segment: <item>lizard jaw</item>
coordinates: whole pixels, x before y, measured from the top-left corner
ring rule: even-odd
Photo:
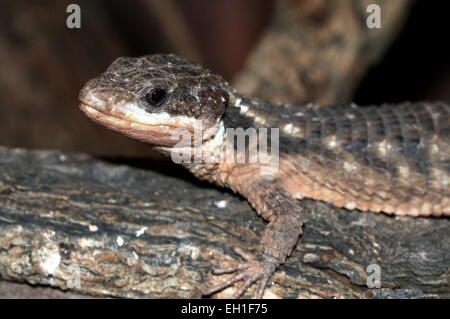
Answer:
[[[143,123],[136,122],[103,112],[92,106],[84,103],[80,103],[79,107],[90,119],[112,130],[126,135],[134,139],[136,139],[152,145],[170,147],[174,145],[178,142],[175,132],[180,128],[175,126],[142,124]]]
[[[216,129],[208,125],[204,126],[204,121],[196,120],[187,121],[184,119],[173,119],[169,121],[162,119],[156,119],[152,122],[146,121],[147,122],[140,121],[134,116],[127,116],[122,112],[118,112],[110,111],[110,108],[100,108],[80,101],[79,107],[90,119],[112,130],[126,135],[133,138],[155,146],[171,147],[178,146],[189,146],[191,143],[191,137],[196,134],[196,130],[200,130],[202,140],[207,140],[215,134]]]

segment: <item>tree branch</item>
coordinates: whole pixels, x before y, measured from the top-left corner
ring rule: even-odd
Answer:
[[[276,2],[276,11],[271,23],[263,35],[260,41],[249,58],[248,63],[233,83],[241,92],[268,100],[293,104],[314,102],[320,104],[349,103],[354,90],[371,65],[375,63],[382,56],[398,33],[406,18],[413,1],[407,0],[390,1],[386,0],[369,1],[285,0]],[[369,14],[365,11],[370,3],[377,3],[381,9],[382,25],[381,29],[369,29],[365,23]]]
[[[222,261],[238,261],[231,248],[236,246],[255,251],[264,224],[246,203],[233,194],[195,181],[182,170],[156,162],[148,163],[154,171],[142,166],[142,162],[128,162],[131,167],[96,159],[85,155],[0,148],[0,273],[3,278],[16,281],[55,286],[86,294],[123,297],[200,297],[200,289],[208,280],[210,284],[225,279],[210,275],[210,269]],[[273,285],[266,292],[266,297],[405,297],[449,297],[450,238],[448,232],[450,225],[448,218],[394,218],[381,214],[354,212],[311,201],[309,205],[311,212],[302,237],[293,254],[273,277]],[[382,284],[385,289],[368,289],[366,267],[370,264],[378,264],[381,268]],[[229,296],[230,291],[226,291],[218,296]],[[169,172],[177,177],[164,176]]]

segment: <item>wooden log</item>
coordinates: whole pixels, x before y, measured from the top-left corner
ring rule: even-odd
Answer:
[[[264,224],[245,201],[227,191],[196,181],[186,172],[167,163],[139,161],[101,160],[80,154],[0,148],[0,276],[9,280],[47,285],[75,292],[102,296],[164,298],[172,297],[199,298],[206,281],[217,283],[225,278],[210,275],[211,267],[223,262],[240,261],[231,248],[237,246],[255,252]],[[450,220],[446,218],[395,218],[382,214],[351,212],[322,203],[309,201],[310,215],[304,229],[304,234],[292,255],[277,271],[265,296],[277,298],[330,298],[449,297],[450,261]],[[381,271],[381,289],[367,288],[367,265],[377,264]],[[220,297],[229,296],[230,289],[216,295]]]

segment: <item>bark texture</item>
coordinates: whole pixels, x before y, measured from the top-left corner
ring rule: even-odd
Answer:
[[[174,297],[200,297],[200,290],[208,279],[211,284],[225,279],[210,274],[211,266],[217,266],[219,262],[239,260],[230,247],[235,245],[254,252],[264,225],[245,201],[230,193],[193,180],[184,171],[170,165],[157,162],[129,161],[125,162],[95,159],[86,155],[16,149],[0,148],[0,275],[9,280],[54,286],[80,293],[104,296],[161,298]],[[310,214],[301,240],[291,256],[272,278],[273,284],[265,293],[265,297],[298,298],[330,298],[449,297],[450,261],[450,220],[446,218],[395,218],[381,214],[354,212],[334,208],[326,204],[309,201]],[[382,289],[367,288],[367,266],[377,264],[381,272]],[[216,296],[223,297],[231,294],[229,289]]]

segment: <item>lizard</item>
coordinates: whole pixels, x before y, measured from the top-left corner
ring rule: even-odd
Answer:
[[[232,297],[241,297],[253,283],[259,284],[255,297],[261,298],[272,275],[291,253],[301,236],[305,217],[304,198],[322,201],[351,210],[378,212],[401,216],[450,216],[450,106],[442,102],[434,103],[423,102],[361,107],[354,104],[343,106],[321,106],[310,104],[292,106],[276,104],[239,93],[220,76],[197,64],[172,54],[157,54],[138,57],[119,57],[103,73],[86,83],[79,94],[80,108],[92,120],[110,129],[149,144],[157,151],[185,167],[197,177],[230,189],[246,198],[258,215],[268,222],[255,255],[236,247],[235,252],[244,260],[234,266],[212,270],[215,275],[233,273],[231,278],[203,292],[207,296],[243,281]],[[249,134],[243,146],[235,143],[235,136],[229,134],[230,130],[241,128],[245,134],[250,128],[263,132],[270,143]],[[251,151],[264,148],[268,151],[258,160],[250,160]],[[276,161],[267,161],[267,152],[276,155]],[[223,149],[233,151],[228,157]]]

